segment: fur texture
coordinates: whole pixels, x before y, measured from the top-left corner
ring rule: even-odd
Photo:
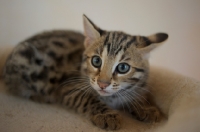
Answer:
[[[85,16],[83,16],[85,38],[82,34],[72,31],[51,31],[36,35],[24,41],[17,45],[8,58],[4,70],[4,79],[10,91],[18,95],[26,97],[39,102],[59,103],[73,109],[78,112],[88,116],[91,121],[97,126],[101,128],[114,130],[121,128],[121,117],[115,109],[122,109],[126,110],[138,119],[144,121],[152,122],[161,120],[161,113],[148,99],[148,86],[147,81],[149,72],[148,57],[147,57],[151,50],[157,47],[159,43],[167,39],[168,35],[164,33],[158,33],[147,37],[143,36],[134,36],[118,31],[106,31],[101,29]]]

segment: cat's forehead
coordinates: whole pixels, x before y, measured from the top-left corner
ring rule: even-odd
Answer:
[[[122,32],[108,32],[103,36],[102,36],[96,47],[95,52],[101,56],[105,56],[112,59],[113,58],[120,57],[118,56],[125,57],[128,53],[130,47],[133,52],[136,48],[134,48],[134,46],[131,47],[130,45],[134,45],[134,44],[136,41],[136,37],[134,36],[129,35]]]

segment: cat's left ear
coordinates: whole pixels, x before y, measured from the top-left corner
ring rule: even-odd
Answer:
[[[146,37],[145,36],[141,36],[137,39],[140,39],[136,41],[138,42],[136,45],[136,46],[139,50],[141,54],[145,57],[148,56],[151,51],[156,48],[160,45],[161,45],[161,42],[163,42],[168,39],[168,34],[164,33],[157,33]]]
[[[84,29],[84,33],[85,37],[84,46],[87,47],[95,42],[101,35],[101,34],[103,31],[98,27],[85,15],[83,15],[83,21]]]

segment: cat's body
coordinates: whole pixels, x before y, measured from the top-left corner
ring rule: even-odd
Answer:
[[[84,50],[83,42],[85,37],[82,34],[71,31],[66,31],[55,31],[45,32],[32,37],[20,43],[13,51],[8,60],[6,64],[5,77],[6,83],[10,86],[10,90],[16,94],[30,98],[33,98],[39,96],[51,95],[52,92],[64,81],[68,79],[73,76],[74,72],[80,70],[81,66],[82,54]],[[68,74],[65,72],[71,72]]]
[[[150,105],[148,100],[147,100],[148,88],[146,84],[148,77],[148,69],[147,52],[148,52],[155,47],[150,44],[164,41],[168,35],[160,33],[149,37],[139,36],[133,36],[120,32],[108,32],[100,29],[84,16],[85,38],[82,34],[72,31],[54,31],[42,33],[32,37],[20,43],[12,52],[6,63],[4,73],[4,79],[10,90],[14,93],[31,99],[36,101],[54,103],[60,103],[74,109],[78,112],[87,115],[93,123],[99,127],[107,129],[119,129],[121,126],[121,118],[117,112],[112,109],[122,109],[126,110],[137,117],[139,120],[150,121],[156,121],[160,119],[160,113],[156,107]],[[142,48],[147,46],[151,48]],[[139,48],[143,50],[138,50]]]

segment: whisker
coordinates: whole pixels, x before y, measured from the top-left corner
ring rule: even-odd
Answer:
[[[67,81],[61,85],[71,84],[75,83],[76,84],[86,84],[84,83],[90,84],[86,81],[82,80],[70,80],[72,81]]]
[[[132,94],[126,91],[124,91],[128,97],[129,96],[132,100],[133,101],[135,101],[133,102],[137,104],[142,108],[141,104],[138,102],[136,102],[138,101],[134,98],[135,97],[139,99],[141,98],[136,97],[138,96],[133,93],[134,95],[134,96],[133,98]]]
[[[70,85],[75,84],[72,86],[76,87],[74,86],[78,87],[76,86],[86,85],[84,84],[89,85],[88,83],[84,82],[79,82],[81,83],[75,82],[71,83],[73,82],[69,83],[66,83],[57,87],[57,90],[64,87],[68,85]]]
[[[94,90],[90,87],[89,86],[88,93],[87,91],[86,96],[88,96],[90,94],[94,94]]]
[[[122,105],[124,113],[125,111],[124,105],[121,99],[121,97],[118,93],[117,91],[116,94]]]
[[[122,93],[126,98],[126,95],[128,99],[129,98],[128,100],[130,104],[131,103],[132,106],[134,107],[138,114],[139,116],[139,111],[137,107],[138,106],[133,104],[134,102],[132,101],[134,100],[127,96],[129,95],[125,93]],[[132,112],[131,110],[130,112]]]
[[[151,104],[146,100],[147,99],[135,91],[133,91],[134,93],[141,97],[149,104]]]
[[[148,84],[146,84],[147,86],[148,87],[152,89],[154,88]],[[150,90],[146,88],[147,89],[142,88],[152,94]]]
[[[139,108],[137,106],[139,105],[141,109],[143,108],[140,103],[140,100],[139,102],[134,98],[136,96],[139,100],[141,99],[137,97],[138,96],[134,94],[134,97],[130,94],[130,92],[125,91],[131,98],[132,96],[133,101],[132,104],[139,116],[140,118]]]
[[[80,90],[76,91],[79,92],[83,91],[84,88],[84,92],[88,90],[89,88],[86,86],[84,87],[79,91]],[[72,93],[72,95],[70,96],[72,96],[76,93]]]
[[[87,88],[83,93],[83,99],[87,94],[89,90],[90,92],[90,88],[88,86]]]
[[[131,110],[130,106],[125,99],[127,99],[123,96],[122,96],[120,92],[118,92],[119,96],[120,94],[125,103],[130,112],[131,112]]]
[[[72,96],[77,92],[75,91],[79,91],[79,92],[83,90],[84,88],[84,91],[86,87],[87,89],[87,85],[86,85],[81,88],[77,88],[73,90],[69,93],[68,94],[68,95]]]
[[[83,78],[77,77],[73,77],[71,78],[70,78],[64,81],[64,82],[72,80],[88,80],[88,78]]]
[[[75,82],[73,83],[81,82],[85,82],[83,81],[88,82],[88,80],[84,78],[71,78],[67,80],[60,84],[58,87],[62,87],[64,85],[68,83],[72,83]]]

